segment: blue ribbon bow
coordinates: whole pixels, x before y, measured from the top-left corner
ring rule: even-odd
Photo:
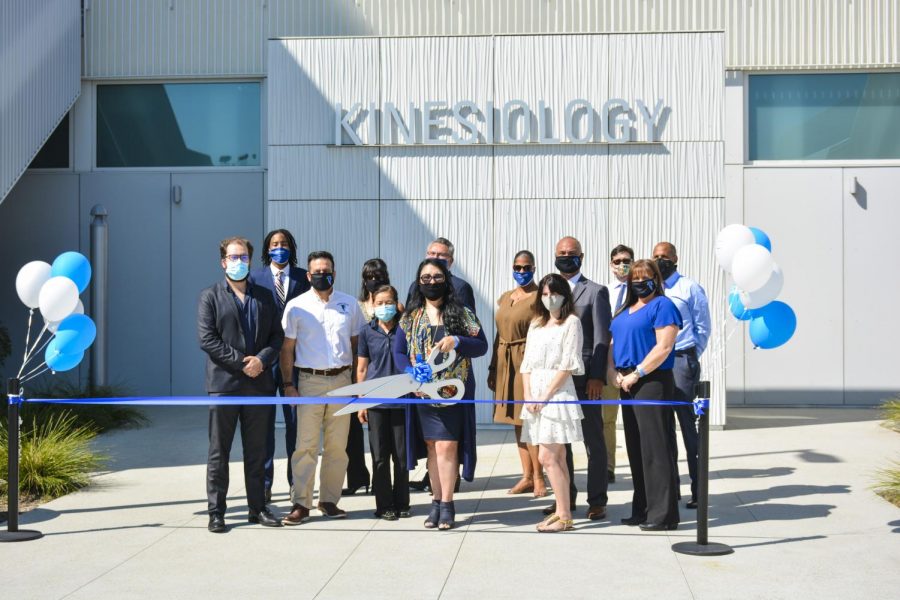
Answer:
[[[704,411],[709,409],[709,399],[704,399],[698,398],[693,401],[693,408],[696,416],[700,416],[704,415]]]
[[[422,360],[422,355],[416,355],[417,363],[410,367],[406,367],[405,372],[413,377],[414,380],[419,383],[428,383],[432,381],[433,373],[431,366]]]

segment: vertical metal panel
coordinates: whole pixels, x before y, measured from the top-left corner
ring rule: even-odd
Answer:
[[[726,64],[729,69],[769,69],[829,67],[891,67],[900,64],[900,8],[896,0],[712,0],[685,2],[677,0],[412,0],[173,0],[90,0],[86,14],[84,72],[89,77],[204,76],[266,73],[265,42],[270,37],[313,36],[395,36],[472,35],[515,33],[646,32],[726,30]]]
[[[609,149],[604,146],[557,146],[548,147],[526,146],[495,147],[495,198],[605,198],[609,196]]]
[[[722,142],[672,142],[663,146],[653,145],[624,146],[614,145],[609,146],[610,184],[609,193],[611,197],[629,198],[646,197],[720,197],[724,195],[723,185],[724,157]]]
[[[376,148],[339,149],[320,145],[305,146],[269,146],[269,199],[280,200],[329,199],[378,199],[379,189],[379,174]]]
[[[80,24],[78,3],[67,0],[47,0],[43,2],[34,2],[27,0],[8,0],[0,4],[0,128],[0,203],[2,201],[75,101],[80,91]]]
[[[388,200],[410,198],[439,200],[444,199],[470,199],[487,198],[491,197],[493,164],[491,148],[479,147],[468,148],[424,147],[412,148],[382,148],[379,160],[380,172],[380,198]],[[341,152],[355,152],[358,150],[344,150]]]

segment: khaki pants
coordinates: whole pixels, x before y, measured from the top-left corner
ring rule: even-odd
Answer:
[[[291,502],[312,509],[315,474],[317,466],[320,435],[324,432],[324,440],[319,490],[319,502],[337,504],[340,498],[348,463],[348,457],[346,451],[351,415],[333,416],[335,412],[347,403],[301,404],[297,406],[297,439],[296,448],[291,458],[293,478]],[[326,392],[351,384],[350,369],[336,376],[323,376],[300,372],[298,380],[298,395],[305,397],[324,396]]]
[[[619,405],[606,405],[602,405],[602,414],[604,426],[604,437],[607,450],[608,464],[608,470],[614,471],[616,462],[616,423],[619,409]],[[611,385],[606,385],[603,389],[601,399],[606,400],[619,399],[619,389]]]

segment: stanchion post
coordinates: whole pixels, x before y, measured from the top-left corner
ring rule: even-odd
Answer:
[[[706,400],[707,407],[699,417],[698,484],[697,529],[697,542],[680,542],[673,545],[672,550],[679,553],[698,556],[713,556],[729,554],[733,552],[732,548],[725,544],[708,542],[709,477],[709,417],[710,410],[708,405],[711,394],[710,381],[702,381],[697,384],[695,391],[695,397]]]
[[[32,540],[42,537],[42,532],[31,530],[19,530],[18,525],[19,499],[19,409],[21,400],[19,379],[11,377],[8,381],[7,395],[8,399],[8,422],[7,426],[8,440],[8,462],[7,489],[8,507],[7,532],[0,531],[0,542],[11,542]]]

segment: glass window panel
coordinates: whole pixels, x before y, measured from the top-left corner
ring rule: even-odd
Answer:
[[[97,167],[223,167],[260,165],[260,87],[258,83],[174,83],[166,84],[100,85],[97,89]]]
[[[754,75],[750,77],[749,100],[749,160],[900,159],[900,73],[854,74]]]
[[[29,166],[30,169],[65,169],[69,168],[69,116],[67,113],[34,158]]]

